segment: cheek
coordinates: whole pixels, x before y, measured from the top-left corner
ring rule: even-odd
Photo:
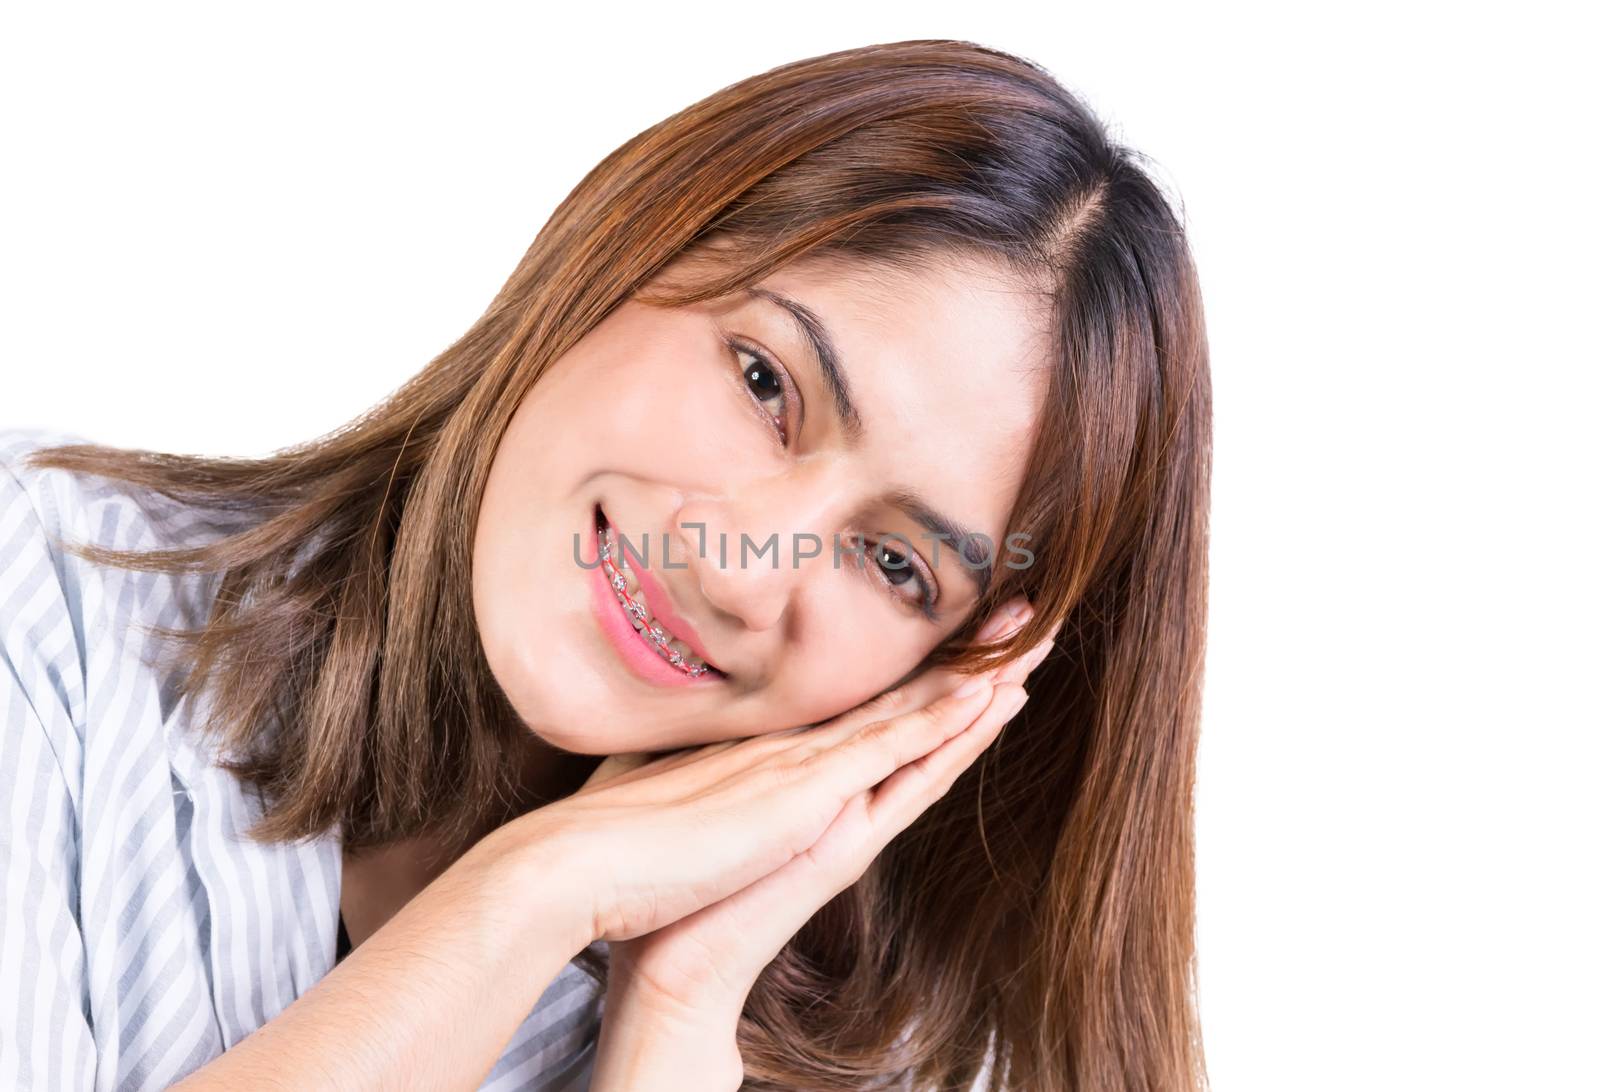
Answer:
[[[708,465],[734,466],[750,451],[741,447],[742,435],[725,378],[714,371],[715,361],[687,358],[682,350],[665,349],[629,373],[627,382],[607,387],[605,419],[595,423],[628,457],[629,472],[643,478],[682,485],[700,481]]]
[[[896,643],[862,631],[847,640],[834,637],[818,642],[813,649],[789,657],[782,682],[775,685],[770,708],[784,711],[765,730],[778,730],[796,725],[819,723],[844,713],[883,692],[918,664],[926,653],[907,642]]]
[[[539,723],[550,714],[549,700],[538,680],[532,631],[541,627],[528,623],[542,614],[542,604],[531,594],[528,579],[505,547],[513,536],[499,535],[481,524],[474,554],[472,581],[472,606],[478,638],[487,667],[519,716],[529,723]]]

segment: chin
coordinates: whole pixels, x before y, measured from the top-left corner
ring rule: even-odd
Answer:
[[[576,755],[601,756],[647,750],[652,746],[651,741],[632,738],[626,733],[610,729],[605,725],[597,723],[592,716],[585,716],[575,709],[571,718],[565,716],[545,717],[533,721],[523,720],[529,731],[543,743],[560,751]]]
[[[533,733],[542,741],[554,749],[570,754],[603,757],[617,752],[604,741],[592,735],[578,734],[567,734],[547,729],[543,729]]]

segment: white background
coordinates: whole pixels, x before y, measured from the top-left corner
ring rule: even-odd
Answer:
[[[784,62],[849,46],[919,37],[962,37],[1037,59],[1156,162],[1184,205],[1205,287],[1216,398],[1211,639],[1198,797],[1201,1002],[1211,1073],[1217,1090],[1596,1088],[1596,607],[1595,86],[1578,82],[1594,39],[1551,7],[1151,7],[1147,5],[669,5],[670,18],[606,4],[558,20],[527,5],[7,5],[0,28],[0,426],[54,426],[117,445],[220,454],[261,453],[338,427],[418,370],[478,317],[558,200],[606,153],[644,127],[726,84]]]

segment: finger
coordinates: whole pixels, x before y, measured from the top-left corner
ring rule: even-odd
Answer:
[[[612,781],[618,777],[648,762],[651,757],[649,753],[639,752],[635,753],[623,753],[605,756],[577,791],[581,792]]]
[[[950,695],[971,680],[995,682],[995,669],[973,674],[965,674],[941,668],[927,671],[899,686],[815,726],[793,745],[803,756],[838,745],[872,724],[881,722],[922,709]],[[1022,623],[1014,621],[1007,623],[1013,628]]]
[[[632,768],[608,780],[606,787],[632,786],[630,796],[632,802],[641,804],[672,803],[743,778],[754,768],[787,751],[791,745],[790,738],[812,730],[813,726],[803,725],[748,737],[739,737],[662,753],[646,764]],[[594,786],[587,785],[580,793]]]
[[[808,743],[824,735],[835,742],[853,734],[868,724],[923,707],[950,693],[974,676],[940,668],[924,671],[907,681],[812,727],[807,738]],[[985,642],[1001,640],[1014,633],[1029,620],[1033,612],[1025,597],[1017,596],[995,611],[979,630],[978,640]]]
[[[920,709],[952,694],[970,679],[986,680],[992,684],[1009,683],[1020,685],[1054,648],[1051,639],[1060,629],[1059,621],[1045,638],[1023,657],[1001,668],[971,676],[941,669],[924,673],[909,682],[817,725],[794,728],[759,737],[768,741],[769,747],[748,748],[705,771],[723,780],[737,776],[791,748],[801,760],[838,745],[870,725]],[[1033,610],[1024,597],[1015,597],[985,623],[978,636],[985,641],[1002,640],[1016,632],[1032,618]]]
[[[902,766],[924,755],[970,725],[990,702],[993,683],[981,675],[929,705],[867,726],[843,741],[805,754],[797,764],[786,770],[780,768],[780,775],[803,783],[808,790],[826,791],[842,802],[885,779]]]
[[[705,773],[714,773],[722,779],[738,774],[793,746],[799,746],[806,755],[832,746],[853,735],[869,724],[924,707],[951,693],[973,676],[942,670],[923,672],[908,682],[815,725],[804,725],[749,738],[764,740],[765,744],[744,747],[738,756],[723,760],[714,769],[707,767]],[[1010,600],[989,619],[979,633],[979,639],[986,641],[1000,640],[1014,633],[1032,617],[1033,609],[1024,596],[1017,596]],[[983,674],[995,681],[999,681],[991,671]]]
[[[870,856],[857,867],[855,848],[873,836],[867,816],[867,796],[864,792],[849,800],[814,844],[763,877],[667,927],[671,930],[703,930],[715,937],[738,937],[737,958],[742,967],[730,967],[729,974],[752,982],[820,907],[855,881],[870,863]]]
[[[1047,638],[1019,660],[1012,661],[1003,668],[994,668],[969,674],[942,668],[924,672],[911,681],[819,726],[813,736],[842,740],[868,724],[930,705],[975,677],[986,677],[994,682],[1021,682],[1050,652],[1050,639]],[[978,630],[978,640],[987,644],[1012,636],[1034,616],[1034,609],[1020,596],[1011,600]],[[1050,632],[1051,637],[1062,625],[1058,623]]]
[[[609,776],[603,779],[606,786],[615,787],[657,777],[707,759],[731,749],[743,741],[738,738],[701,745],[697,745],[661,753],[643,753],[635,757],[644,760],[630,763],[618,768]],[[677,799],[683,792],[683,787],[675,784],[670,787],[663,787],[663,799]],[[607,758],[584,785],[585,790],[598,785],[597,778],[611,758]]]
[[[988,643],[1000,640],[1014,632],[1029,620],[1033,613],[1033,608],[1024,597],[1019,596],[1010,600],[987,619],[976,635],[978,642]]]
[[[823,904],[858,880],[886,845],[944,791],[998,733],[998,729],[1027,698],[1019,686],[1005,686],[989,692],[991,700],[972,725],[925,756],[901,768],[874,791],[871,787],[851,797],[813,845],[764,877],[668,927],[739,938],[738,959],[744,970],[736,966],[727,973],[753,981]]]
[[[940,668],[927,671],[900,687],[881,696],[861,708],[873,715],[868,719],[883,719],[885,714],[897,713],[928,704],[940,697],[951,692],[974,675]],[[975,639],[980,644],[1001,643],[1016,633],[1032,618],[1034,610],[1025,597],[1017,596],[993,613],[979,630]],[[1031,669],[1027,666],[1017,667],[1019,660],[1000,668],[992,668],[986,673],[996,682],[1010,682],[1021,683]],[[1031,650],[1035,666],[1048,651],[1048,647]]]
[[[737,782],[747,776],[750,771],[789,751],[795,738],[815,730],[811,724],[793,727],[725,741],[699,748],[663,766],[661,773],[675,775],[671,783],[663,781],[662,788],[667,790],[667,798],[676,800],[687,794],[714,789],[731,781]]]
[[[1017,686],[1007,686],[988,692],[990,700],[974,723],[927,755],[902,767],[874,791],[870,786],[850,797],[818,839],[807,849],[761,879],[684,920],[718,934],[739,936],[742,954],[749,959],[752,977],[768,963],[823,904],[860,878],[886,844],[943,792],[995,736],[1027,695]]]
[[[871,795],[868,808],[875,830],[880,830],[874,855],[897,834],[908,826],[934,802],[945,795],[960,775],[997,737],[1004,725],[1012,719],[1027,701],[1027,692],[1016,684],[1005,683],[996,687],[992,701],[970,728],[949,740],[925,756],[906,765],[884,780]]]
[[[1055,649],[1054,638],[1061,628],[1059,620],[1045,636],[1020,658],[998,669],[997,682],[1021,684],[1042,664]]]
[[[646,763],[636,763],[605,778],[609,784],[624,785],[693,765],[698,788],[710,787],[735,777],[794,748],[802,758],[837,745],[871,724],[924,707],[952,693],[972,677],[1020,683],[1052,647],[1047,640],[1032,651],[1027,659],[973,677],[943,670],[924,673],[909,682],[818,725],[803,725],[783,730],[670,752],[661,757],[646,755]],[[979,635],[985,641],[1000,640],[1016,632],[1034,614],[1031,605],[1021,596],[1015,597],[986,622]],[[687,787],[676,782],[670,787],[662,786],[663,798],[675,798]],[[597,784],[598,771],[583,788]]]
[[[907,709],[926,704],[956,689],[973,675],[940,668],[923,673],[887,697],[903,697],[903,701],[895,702],[891,700],[884,703],[887,708]],[[977,643],[988,644],[1001,642],[1012,636],[1031,619],[1034,610],[1023,596],[1014,598],[990,617],[979,630],[976,636]]]

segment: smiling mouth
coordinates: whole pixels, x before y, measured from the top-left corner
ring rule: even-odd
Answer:
[[[625,616],[643,641],[671,666],[691,677],[727,678],[726,674],[694,653],[691,648],[652,616],[647,599],[623,551],[619,548],[603,510],[597,504],[594,511],[599,540],[599,561],[605,576]]]

